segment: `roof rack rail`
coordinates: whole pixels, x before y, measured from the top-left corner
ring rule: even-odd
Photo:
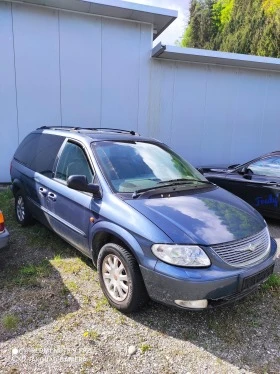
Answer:
[[[43,126],[39,128],[36,130],[45,129],[61,130],[61,129],[65,130],[74,131],[85,130],[103,132],[107,132],[122,133],[126,134],[135,135],[139,136],[140,134],[132,130],[115,129],[111,128],[92,128],[84,127],[66,126]]]
[[[76,130],[80,129],[80,127],[74,126],[42,126],[38,128],[37,129],[37,130],[44,129],[52,129],[56,130],[56,129],[60,130],[58,129],[71,130]]]

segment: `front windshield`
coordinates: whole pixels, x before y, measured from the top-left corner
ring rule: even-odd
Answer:
[[[192,185],[207,181],[197,170],[169,149],[156,144],[144,142],[119,142],[103,141],[105,142],[96,143],[93,147],[99,162],[109,183],[115,192],[126,193],[132,193],[139,190],[168,185],[175,181],[190,183],[189,189]]]

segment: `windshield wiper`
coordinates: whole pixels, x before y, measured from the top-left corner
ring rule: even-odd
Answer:
[[[132,198],[136,198],[142,194],[143,193],[157,189],[184,184],[190,184],[193,182],[200,182],[206,184],[213,184],[209,181],[206,181],[194,179],[173,179],[171,180],[158,182],[155,186],[143,189],[136,190],[132,195]],[[167,183],[167,185],[164,185],[164,183]]]
[[[158,182],[157,184],[163,184],[167,183],[169,185],[174,185],[194,182],[198,182],[208,184],[213,184],[210,181],[206,180],[207,181],[191,178],[192,179],[186,178],[182,178],[180,179],[174,179],[163,181]]]

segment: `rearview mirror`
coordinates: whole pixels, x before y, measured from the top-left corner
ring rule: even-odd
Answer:
[[[71,175],[67,180],[67,186],[72,189],[84,192],[88,192],[91,193],[96,196],[100,196],[100,189],[98,185],[97,184],[89,183],[88,184],[87,179],[85,175]]]

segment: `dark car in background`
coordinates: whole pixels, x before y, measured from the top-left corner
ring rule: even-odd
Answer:
[[[244,201],[211,183],[188,163],[161,142],[140,136],[133,131],[106,129],[43,127],[29,134],[18,147],[11,164],[12,189],[15,197],[15,211],[18,222],[25,227],[34,218],[47,226],[91,259],[98,270],[101,288],[112,306],[124,312],[131,312],[140,308],[150,298],[166,304],[189,309],[203,309],[241,298],[251,292],[273,272],[277,244],[270,236],[266,223],[260,214]]]
[[[215,166],[203,166],[198,168],[208,180],[233,193],[247,202],[260,212],[264,216],[280,219],[280,151],[275,151],[252,160],[241,165],[232,165],[227,167]]]
[[[4,216],[1,210],[0,211],[0,249],[1,249],[7,246],[9,238],[9,233],[6,227],[5,226],[5,221]]]

